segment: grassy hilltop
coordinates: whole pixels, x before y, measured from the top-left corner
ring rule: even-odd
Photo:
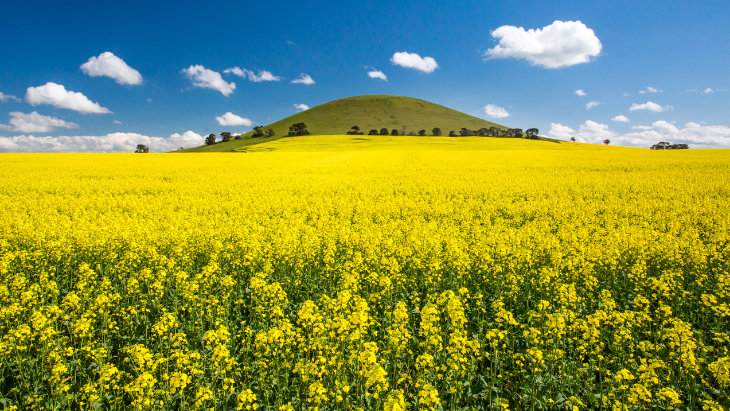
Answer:
[[[375,95],[365,95],[345,98],[329,102],[309,109],[265,126],[264,129],[273,128],[276,134],[270,138],[245,138],[252,135],[252,132],[244,134],[242,139],[208,146],[204,146],[187,149],[181,152],[210,152],[233,151],[239,148],[262,143],[286,137],[290,126],[295,123],[305,123],[311,135],[343,135],[353,126],[357,125],[366,135],[371,128],[379,130],[383,127],[400,130],[402,126],[407,126],[407,132],[417,132],[424,128],[430,136],[432,128],[439,127],[446,136],[451,129],[457,132],[463,127],[474,129],[497,127],[502,128],[506,127],[424,100],[399,96]]]

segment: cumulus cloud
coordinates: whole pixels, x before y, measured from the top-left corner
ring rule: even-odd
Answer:
[[[174,133],[169,138],[157,137],[150,137],[145,135],[133,133],[114,133],[101,136],[71,136],[49,137],[38,137],[31,135],[23,135],[15,137],[0,137],[0,152],[129,152],[134,152],[138,144],[144,144],[153,152],[163,152],[172,151],[182,147],[188,148],[204,144],[204,138],[200,135],[191,131],[182,134]]]
[[[598,102],[599,101],[592,101],[586,104],[586,109],[591,109],[591,108],[596,106],[602,103]]]
[[[612,121],[617,122],[623,122],[627,123],[631,121],[625,116],[623,115],[618,115],[614,117],[613,116]]]
[[[225,96],[229,96],[236,89],[235,82],[228,83],[222,79],[221,74],[212,70],[208,69],[201,65],[195,65],[181,71],[192,81],[193,86],[201,88],[207,88],[219,91]]]
[[[681,129],[672,124],[665,121],[654,122],[651,127],[647,126],[633,126],[634,130],[642,130],[624,134],[620,134],[610,130],[608,125],[598,123],[588,120],[577,131],[571,128],[554,122],[548,135],[561,139],[567,139],[574,137],[580,142],[599,144],[605,139],[610,139],[612,145],[643,147],[647,148],[661,141],[665,141],[675,144],[683,143],[688,145],[692,148],[730,148],[730,127],[722,126],[707,126],[692,122],[686,123],[685,127]]]
[[[560,68],[588,62],[599,55],[603,45],[592,30],[579,21],[555,22],[541,29],[530,29],[526,31],[523,27],[507,26],[499,27],[491,33],[493,38],[499,39],[499,45],[485,52],[486,59],[514,58],[527,60],[533,65],[537,65],[547,68]]]
[[[586,96],[586,92],[585,94],[584,90],[580,89],[575,91],[575,94],[579,96]]]
[[[109,52],[105,52],[96,57],[92,56],[89,60],[80,67],[83,72],[91,77],[107,76],[113,79],[118,83],[124,85],[137,85],[142,84],[143,79],[141,74],[136,70],[127,65],[122,59]]]
[[[228,74],[228,73],[236,75],[240,77],[247,78],[253,82],[275,81],[277,82],[281,80],[281,77],[273,75],[271,72],[263,70],[259,71],[258,75],[252,71],[244,68],[235,67],[224,70],[224,73]]]
[[[6,102],[10,100],[17,102],[20,102],[21,100],[15,96],[13,95],[8,95],[1,92],[0,93],[0,102]]]
[[[703,93],[706,94],[714,93],[714,90],[710,89],[712,88],[709,88],[705,89]]]
[[[408,68],[412,68],[429,74],[439,67],[435,59],[431,57],[421,57],[418,53],[397,52],[392,56],[391,61],[393,64]]]
[[[299,77],[296,79],[292,81],[292,83],[297,84],[303,84],[308,85],[315,84],[315,81],[308,74],[302,73],[301,73]]]
[[[666,111],[674,110],[672,106],[662,106],[658,104],[649,101],[649,102],[643,104],[639,104],[635,103],[628,109],[631,111],[642,110],[646,110],[658,113]]]
[[[294,104],[294,107],[299,110],[302,111],[308,110],[310,107],[308,105],[304,104]]]
[[[10,118],[9,125],[0,124],[0,129],[17,132],[30,133],[45,133],[50,132],[58,128],[74,129],[79,128],[78,124],[67,122],[58,118],[41,115],[34,111],[33,113],[27,114],[20,112],[9,112]]]
[[[216,119],[219,125],[228,126],[250,126],[254,123],[250,119],[241,117],[234,114],[230,112],[228,112],[221,116],[217,116]]]
[[[641,90],[640,89],[639,94],[650,93],[660,93],[664,91],[648,86],[647,85],[646,90]]]
[[[511,114],[509,113],[503,108],[493,104],[489,104],[484,107],[486,115],[495,118],[500,119],[505,118],[510,116]]]
[[[375,70],[377,69],[373,69],[367,73],[370,78],[377,78],[382,80],[387,81],[387,76],[381,71]]]
[[[25,98],[26,102],[34,106],[42,104],[46,104],[61,108],[73,110],[77,111],[83,114],[94,113],[112,113],[109,109],[102,107],[97,103],[90,101],[86,96],[79,92],[67,91],[63,85],[48,82],[47,84],[37,87],[28,87]]]

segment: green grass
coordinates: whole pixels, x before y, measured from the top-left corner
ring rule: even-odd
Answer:
[[[423,129],[430,135],[433,128],[439,127],[444,135],[448,135],[450,130],[457,132],[463,127],[474,130],[493,127],[505,128],[506,127],[427,101],[408,97],[377,95],[366,95],[340,99],[317,106],[266,126],[265,129],[272,128],[276,133],[274,137],[250,139],[251,132],[244,134],[242,139],[182,150],[175,152],[214,152],[237,151],[241,148],[287,137],[289,127],[295,123],[305,122],[311,135],[343,135],[356,124],[366,136],[370,129],[380,129],[385,127],[391,130],[406,127],[406,132],[417,132]]]

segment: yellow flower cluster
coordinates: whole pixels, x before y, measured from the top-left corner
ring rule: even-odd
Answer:
[[[484,410],[681,409],[730,410],[730,152],[693,150],[672,153],[606,148],[599,150],[491,150],[483,140],[464,140],[443,150],[418,145],[303,151],[186,155],[1,155],[0,165],[0,409],[39,410],[430,410]]]

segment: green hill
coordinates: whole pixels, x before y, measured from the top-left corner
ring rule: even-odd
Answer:
[[[407,97],[379,95],[365,95],[345,98],[329,102],[309,109],[268,125],[264,129],[273,128],[276,135],[270,138],[250,138],[252,132],[244,134],[242,139],[182,150],[176,152],[209,152],[232,151],[238,148],[270,141],[286,137],[290,126],[295,123],[305,123],[311,135],[341,135],[349,131],[352,126],[357,125],[366,134],[372,129],[388,128],[401,130],[404,125],[407,133],[425,129],[429,136],[433,128],[439,127],[446,136],[451,129],[457,132],[463,127],[474,130],[493,127],[505,128],[506,127],[424,100]]]

